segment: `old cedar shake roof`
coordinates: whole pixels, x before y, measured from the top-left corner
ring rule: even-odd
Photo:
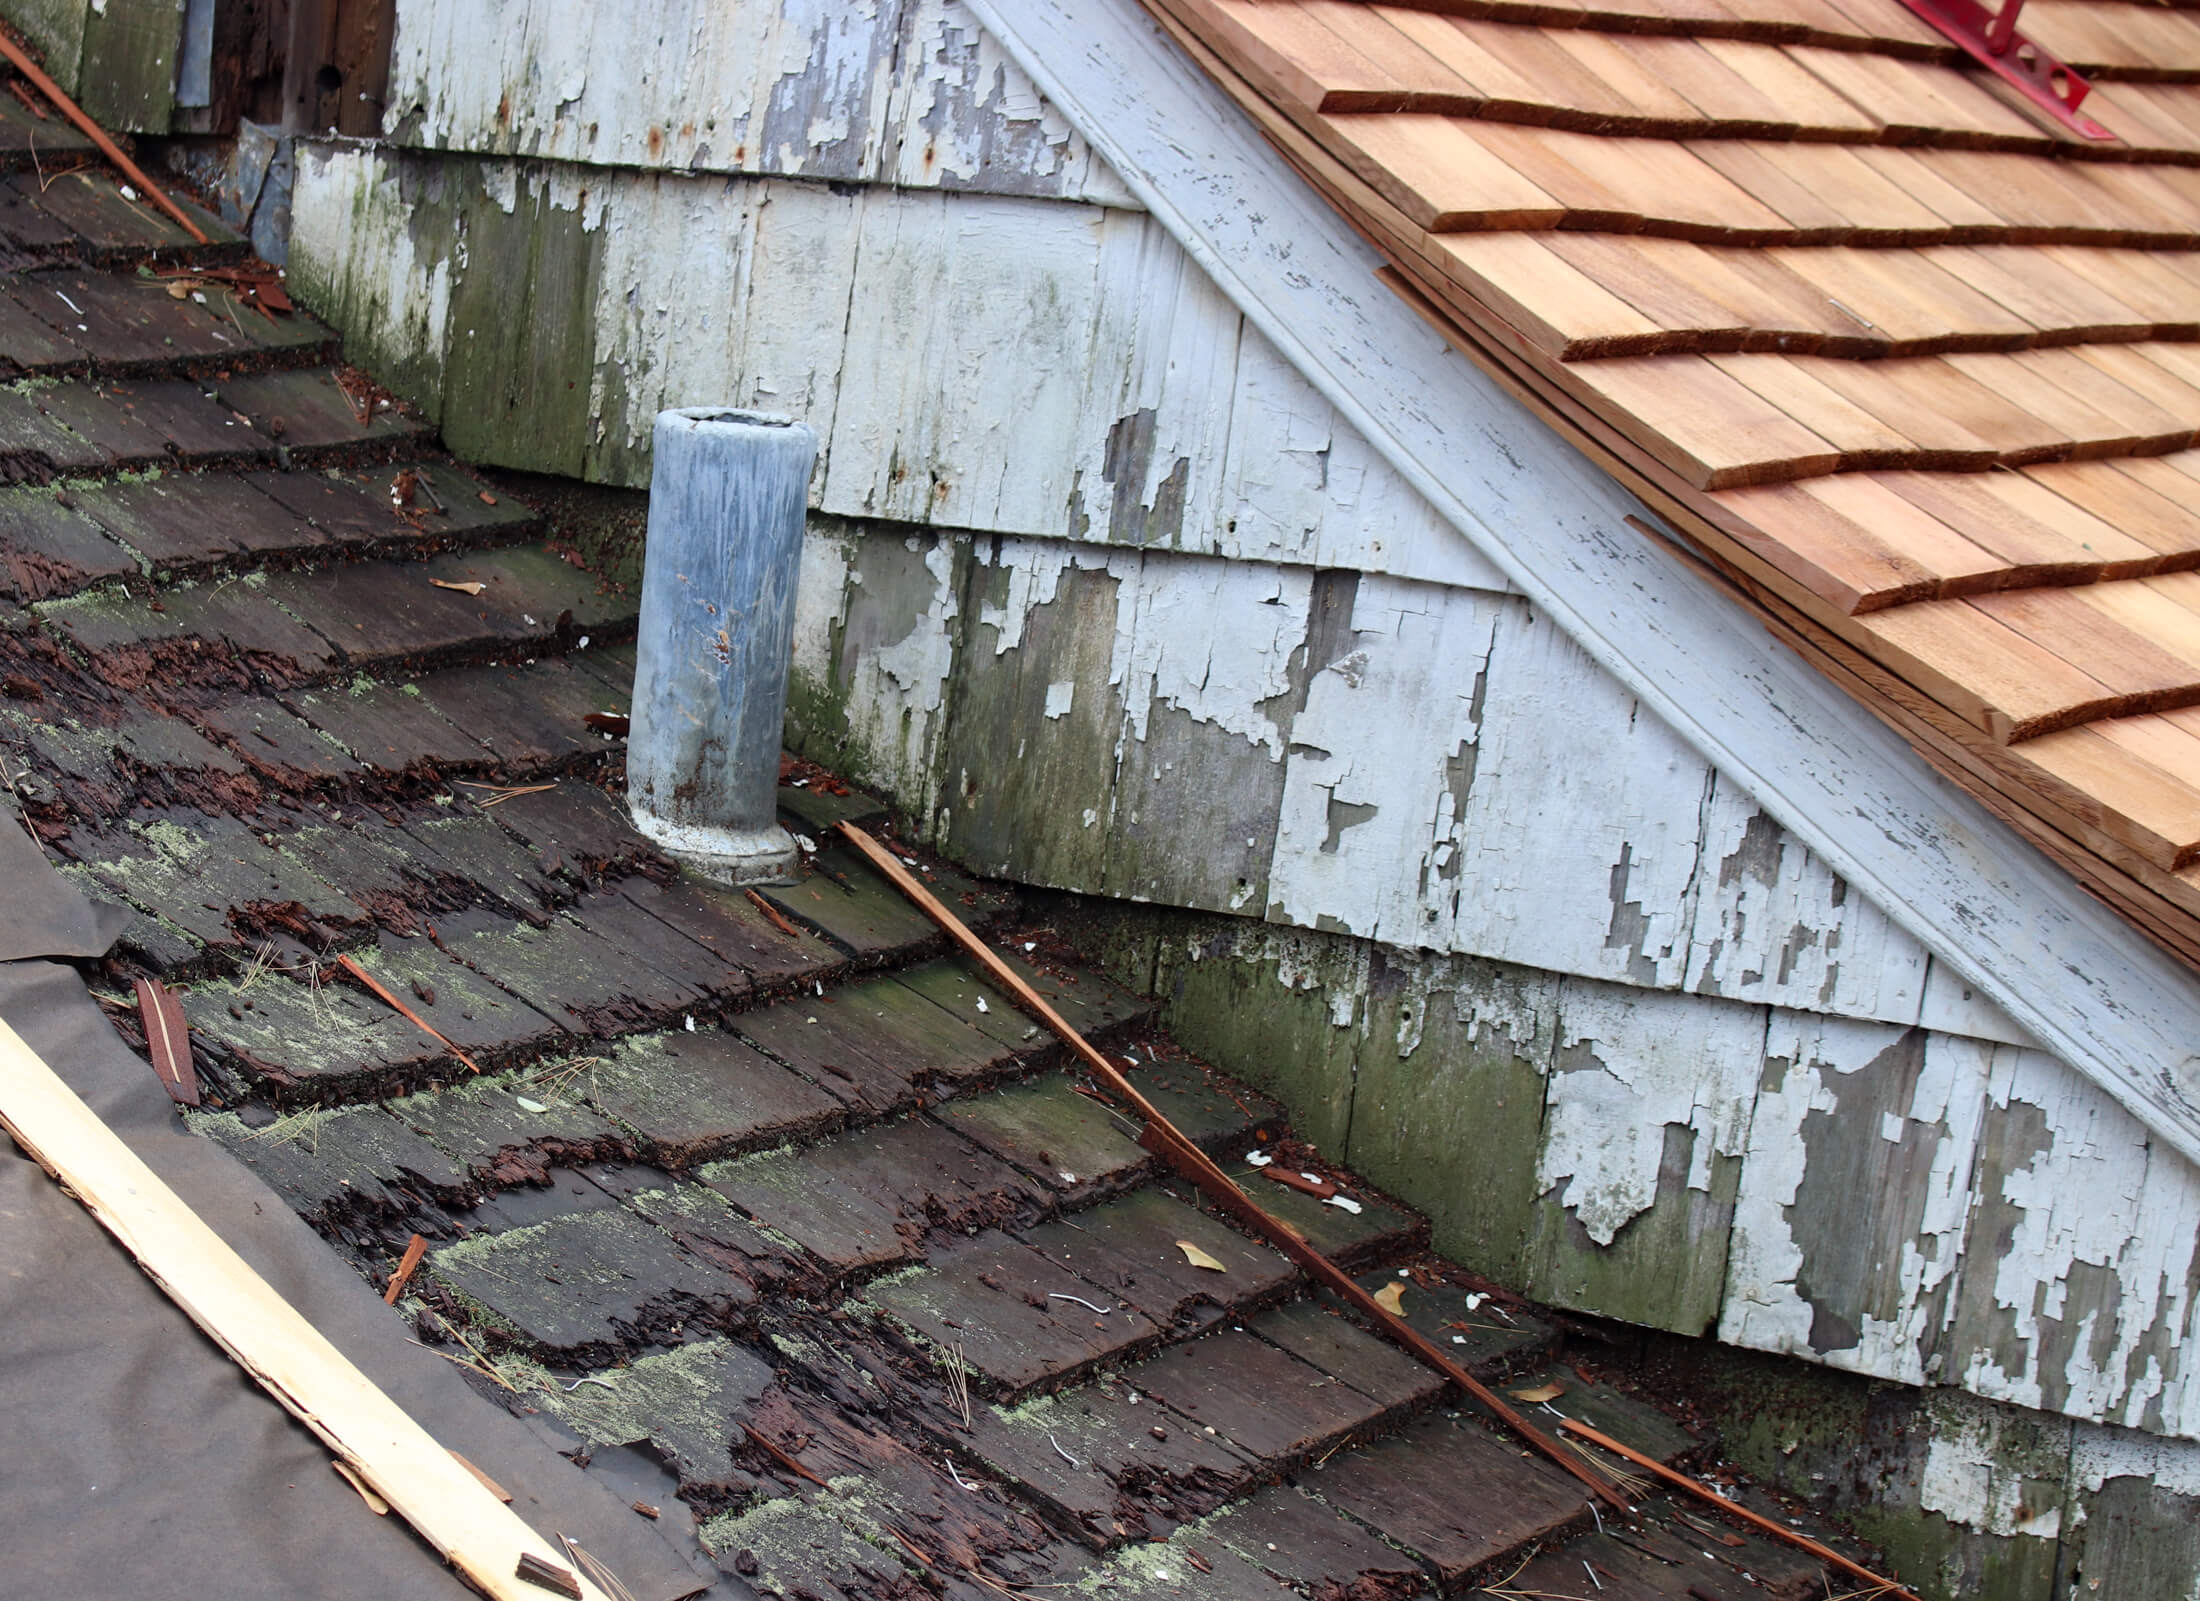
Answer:
[[[2080,141],[2001,85],[1895,0],[1616,0],[1575,6],[1490,0],[1374,5],[1348,0],[1148,0],[1151,7],[1305,173],[1390,256],[1397,286],[1462,347],[1661,513],[1789,641],[2150,936],[2200,965],[2200,449],[2200,13],[2170,7],[2035,0],[2022,29],[2098,80],[2086,107],[2118,140]]]
[[[433,1246],[402,1307],[424,1338],[705,1541],[734,1596],[974,1596],[1089,1580],[1124,1598],[1406,1597],[1511,1572],[1531,1591],[1566,1590],[1591,1561],[1606,1592],[1644,1597],[1815,1596],[1823,1575],[1787,1548],[1697,1532],[1686,1512],[1652,1499],[1633,1528],[1596,1533],[1578,1486],[1449,1404],[1427,1372],[1307,1295],[1296,1271],[1160,1179],[1121,1118],[1059,1072],[1059,1053],[846,850],[825,849],[769,909],[680,879],[631,829],[616,795],[619,747],[583,719],[627,702],[634,603],[549,551],[537,516],[452,465],[396,407],[361,422],[331,374],[332,335],[305,316],[272,321],[210,285],[176,299],[146,267],[234,259],[233,239],[197,251],[98,174],[39,186],[0,174],[0,357],[31,378],[0,396],[0,742],[18,804],[67,875],[132,918],[102,982],[151,973],[180,988],[208,1101],[193,1125],[237,1153],[379,1284],[414,1230]],[[1406,1282],[1406,1313],[1488,1374],[1555,1375],[1560,1405],[1671,1459],[1704,1447],[1661,1413],[1555,1362],[1555,1328],[1524,1305],[1479,1299],[1424,1246],[1421,1222],[1346,1178],[1367,1204],[1356,1216],[1276,1186],[1264,1200],[1372,1281]],[[1275,1106],[1201,1068],[1152,1026],[1151,1008],[1033,934],[1016,938],[1058,1006],[1132,1057],[1141,1086],[1225,1158],[1286,1134]],[[808,833],[879,810],[817,774],[782,791],[789,822]],[[342,974],[346,953],[486,1069],[482,1076]],[[926,870],[980,925],[1006,926],[1013,899],[935,864]],[[941,1353],[968,1362],[968,1424]],[[1224,1263],[1221,1275],[1191,1265],[1182,1240]],[[0,98],[0,154],[22,136]]]

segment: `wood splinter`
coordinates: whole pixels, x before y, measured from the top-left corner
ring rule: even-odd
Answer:
[[[446,1036],[423,1019],[347,954],[339,954],[336,959],[341,968],[409,1021],[443,1045],[451,1056],[478,1075],[483,1069]]]
[[[540,1557],[531,1552],[521,1554],[516,1569],[516,1575],[519,1579],[580,1601],[583,1591],[578,1579],[570,1570]]]
[[[749,1424],[743,1421],[742,1428],[747,1438],[765,1452],[780,1466],[806,1480],[823,1488],[831,1489],[827,1481],[807,1468],[789,1453]]]
[[[422,1235],[415,1233],[411,1237],[398,1265],[392,1275],[383,1297],[385,1304],[394,1306],[426,1253],[428,1243]]]

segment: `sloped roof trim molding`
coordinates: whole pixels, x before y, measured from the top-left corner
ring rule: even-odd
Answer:
[[[982,23],[1242,312],[1438,511],[1592,656],[1908,932],[2188,1158],[2200,1163],[2200,982],[2077,885],[1817,671],[1777,645],[1757,621],[1623,523],[1655,516],[1441,339],[1373,275],[1382,262],[1133,0],[965,0]]]

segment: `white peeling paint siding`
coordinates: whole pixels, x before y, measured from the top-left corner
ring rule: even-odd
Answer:
[[[1408,945],[1477,954],[1563,972],[1905,1023],[1918,1020],[1925,952],[1835,878],[1548,623],[1517,599],[1368,577],[1359,582],[1349,639],[1316,677],[1304,712],[1294,723],[1269,899],[1270,916]]]
[[[2200,1433],[2200,1392],[2190,1353],[2196,1249],[2200,1249],[2200,1173],[2150,1139],[2142,1126],[2104,1093],[2043,1052],[2012,1050],[1989,1096],[1970,1225],[1972,1247],[1953,1310],[1949,1340],[1962,1365],[1948,1376],[1975,1392],[2024,1405],[2174,1433]]]
[[[1738,1159],[1746,1146],[1764,1040],[1761,1017],[1749,1008],[1712,1008],[1723,1027],[1674,1027],[1676,997],[1603,985],[1569,986],[1561,993],[1557,1063],[1550,1079],[1538,1180],[1602,1247],[1659,1202],[1671,1135],[1681,1133],[1689,1149],[1684,1171],[1677,1176],[1686,1191],[1711,1194],[1714,1158]]]
[[[2159,1432],[2200,1435],[2200,1379],[2189,1353],[2200,1224],[2200,1175],[2178,1155],[2151,1144],[2138,1121],[2066,1065],[2042,1051],[1783,1012],[1776,1013],[1738,1198],[1722,1339],[1907,1383],[1948,1382],[1991,1399]]]
[[[640,7],[604,7],[573,0],[404,0],[398,7],[385,131],[405,147],[533,157],[646,170],[773,175],[1046,196],[1137,209],[1128,191],[960,8],[949,0],[669,0]]]
[[[447,301],[465,266],[466,213],[490,205],[505,213],[539,192],[582,212],[602,265],[585,370],[594,424],[585,469],[602,482],[647,483],[646,443],[656,410],[707,395],[804,416],[824,441],[812,495],[817,509],[842,516],[1370,570],[1501,591],[1506,586],[1222,300],[1171,240],[1142,214],[1012,197],[621,172],[582,167],[405,156],[375,148],[324,145],[310,152],[293,250],[354,343],[397,364],[433,364],[467,337],[390,290],[401,274]],[[433,187],[458,217],[440,232],[423,227],[419,197]]]
[[[1731,1343],[1810,1358],[1844,1369],[1915,1384],[1935,1378],[1948,1297],[1963,1256],[1973,1170],[1995,1048],[1981,1042],[1884,1025],[1779,1010],[1772,1017],[1765,1050],[1767,1069],[1756,1103],[1737,1202],[1721,1337]]]

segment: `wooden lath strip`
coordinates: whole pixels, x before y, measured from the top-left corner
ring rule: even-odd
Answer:
[[[526,1558],[566,1572],[566,1558],[508,1508],[273,1289],[123,1142],[5,1022],[0,1022],[0,1126],[105,1227],[160,1288],[276,1400],[324,1443],[347,1470],[407,1521],[466,1581],[496,1601],[541,1601],[543,1591],[517,1577]],[[606,1601],[596,1585],[576,1580],[584,1601]]]

